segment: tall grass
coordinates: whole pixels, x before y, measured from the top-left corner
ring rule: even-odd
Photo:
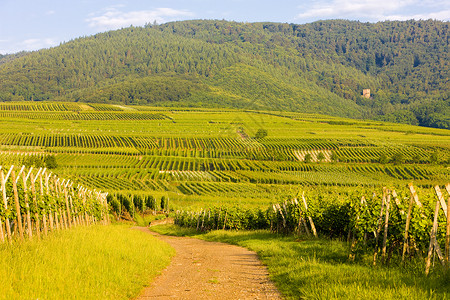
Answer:
[[[33,240],[11,245],[4,244],[0,246],[0,299],[128,299],[137,295],[142,288],[149,283],[154,276],[169,263],[174,251],[171,247],[147,234],[130,228],[126,226],[113,225],[109,226],[96,226],[75,228],[71,230],[54,233],[42,240]]]
[[[436,268],[435,272],[428,278],[424,276],[424,264],[420,263],[418,268],[411,265],[406,267],[394,266],[379,266],[373,267],[369,262],[364,260],[354,263],[348,261],[348,248],[345,242],[327,240],[300,240],[293,236],[283,236],[264,231],[233,231],[214,231],[196,236],[195,230],[177,227],[173,225],[152,226],[152,230],[165,234],[176,235],[187,235],[206,240],[230,243],[245,247],[256,252],[259,256],[263,263],[267,265],[271,277],[282,294],[288,299],[450,299],[450,272],[445,273]]]

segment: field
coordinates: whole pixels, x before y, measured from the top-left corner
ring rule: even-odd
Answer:
[[[127,299],[137,296],[142,288],[168,264],[175,252],[168,245],[146,234],[122,225],[108,226],[96,225],[89,227],[79,227],[69,230],[56,232],[41,240],[33,239],[20,243],[0,245],[0,273],[2,280],[0,287],[0,299]],[[149,253],[145,257],[142,253]]]
[[[47,155],[54,155],[58,166],[52,172],[88,187],[110,192],[151,194],[156,197],[167,196],[175,207],[194,207],[198,204],[238,203],[253,206],[265,205],[298,192],[299,186],[308,187],[355,189],[359,187],[404,186],[410,182],[422,187],[445,184],[449,177],[450,143],[450,131],[370,121],[359,121],[309,114],[185,108],[161,108],[70,103],[44,103],[3,103],[0,107],[0,158],[2,165],[28,163],[39,164]],[[266,129],[267,137],[253,138],[259,129]]]
[[[11,165],[32,167],[30,183],[40,177],[40,193],[33,190],[32,195],[44,204],[47,198],[58,205],[53,208],[30,202],[30,210],[23,196],[17,202],[28,234],[42,230],[47,233],[46,224],[59,226],[68,227],[73,224],[92,223],[105,217],[104,211],[93,204],[91,209],[82,206],[86,187],[91,195],[103,195],[109,203],[110,210],[115,217],[133,218],[138,224],[146,225],[159,216],[135,214],[150,209],[173,215],[177,224],[204,232],[213,229],[269,229],[277,233],[302,234],[317,230],[320,236],[341,241],[326,243],[322,239],[297,247],[290,237],[280,247],[304,253],[307,263],[291,267],[307,269],[316,264],[309,255],[336,246],[339,264],[349,261],[361,265],[358,272],[366,272],[369,256],[377,263],[398,265],[403,245],[407,240],[407,261],[418,266],[413,272],[423,273],[430,237],[430,230],[436,224],[436,245],[444,245],[446,219],[441,211],[433,217],[436,198],[433,187],[447,185],[450,177],[450,132],[446,130],[362,120],[354,120],[310,114],[262,111],[185,108],[166,108],[80,103],[20,103],[0,104],[0,164],[6,174]],[[418,285],[400,274],[387,287],[387,292],[394,298],[396,283],[405,286],[402,296],[432,296],[432,289],[447,296],[447,290],[436,287],[442,269],[432,268],[432,282],[423,277]],[[9,186],[2,218],[2,238],[17,239],[22,226],[12,213],[13,197]],[[271,274],[280,274],[278,286],[286,297],[317,297],[307,286],[301,292],[293,289],[303,278],[286,279],[281,266],[275,264]],[[233,237],[216,239],[240,244],[258,251],[272,251],[265,261],[278,260],[278,250],[261,248],[258,244],[235,241]],[[348,285],[335,281],[326,289],[327,297],[347,297]],[[411,187],[418,191],[420,201],[407,216]],[[44,182],[51,174],[54,181],[44,197]],[[73,200],[64,200],[62,191],[68,184]],[[364,279],[351,287],[356,291],[370,284]],[[372,270],[376,276],[387,277],[390,271]],[[405,223],[412,223],[408,238],[404,239]],[[376,298],[385,292],[379,288],[375,294],[366,294]],[[332,270],[338,273],[341,268],[353,268],[343,264]],[[304,195],[310,210],[300,202]],[[24,177],[23,189],[25,196],[27,181]],[[92,217],[83,216],[85,210],[92,213]],[[9,223],[12,233],[5,235]],[[326,270],[326,262],[317,269]],[[263,239],[273,239],[263,233]],[[313,231],[312,220],[317,224]]]

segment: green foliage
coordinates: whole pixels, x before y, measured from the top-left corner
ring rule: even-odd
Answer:
[[[320,21],[309,24],[244,23],[199,20],[168,23],[160,26],[132,27],[74,40],[51,49],[0,58],[0,100],[5,101],[22,101],[65,100],[108,103],[222,107],[318,112],[340,116],[371,118],[434,127],[449,128],[449,106],[446,79],[449,71],[448,56],[448,23],[434,20],[418,21],[388,21],[375,24],[341,20]],[[370,88],[372,97],[368,99],[361,97],[363,88]]]
[[[305,155],[304,160],[305,163],[309,163],[313,160],[312,159],[311,153],[310,155],[309,153]]]
[[[267,130],[265,129],[259,128],[255,135],[255,136],[256,139],[260,139],[265,138],[268,134]]]
[[[53,155],[46,155],[44,159],[45,167],[48,169],[54,169],[58,167],[57,161],[55,156]]]
[[[399,152],[396,153],[392,155],[394,156],[392,156],[390,161],[396,165],[400,165],[404,163],[405,161],[405,159],[403,153]]]
[[[150,209],[151,209],[155,210],[156,208],[156,201],[155,197],[151,195],[147,195],[145,198],[146,207]]]
[[[320,151],[317,155],[317,160],[320,162],[325,159],[325,157],[323,153],[321,152]]]
[[[165,196],[162,196],[160,200],[160,206],[163,211],[165,209],[167,205],[167,201]]]
[[[434,151],[436,152],[431,153],[429,159],[430,162],[434,164],[438,163],[439,159],[439,155],[438,151]]]
[[[381,164],[387,164],[389,161],[389,159],[385,153],[382,153],[379,158],[378,161]]]

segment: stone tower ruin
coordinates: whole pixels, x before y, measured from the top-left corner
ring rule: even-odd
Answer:
[[[363,97],[369,99],[371,97],[370,90],[371,89],[363,89]]]

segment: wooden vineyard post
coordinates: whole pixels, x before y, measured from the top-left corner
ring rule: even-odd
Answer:
[[[376,261],[378,253],[378,247],[379,235],[381,230],[382,224],[382,219],[384,212],[385,203],[386,195],[386,188],[383,188],[383,192],[381,208],[379,217],[377,221],[377,229],[375,235],[375,248],[373,258],[373,265],[376,265]]]
[[[43,223],[44,235],[48,235],[47,217],[46,215],[47,213],[45,209],[42,213],[42,219]],[[39,175],[40,193],[40,195],[41,199],[43,199],[44,192],[43,189],[43,181],[42,176],[46,169],[44,169]]]
[[[315,237],[318,237],[316,229],[313,221],[311,217],[309,215],[308,217],[310,224],[312,230]],[[308,208],[306,200],[304,196],[304,192],[303,192],[302,196],[304,207],[305,205],[305,212],[309,211],[308,210]]]
[[[386,212],[385,217],[384,232],[383,239],[382,254],[382,258],[383,262],[386,262],[386,246],[387,242],[388,226],[389,216],[390,202],[391,194],[390,196],[390,192],[388,189],[388,194],[386,200]]]
[[[2,193],[3,197],[4,205],[5,212],[8,212],[8,204],[7,200],[8,200],[6,193],[6,181],[9,176],[9,175],[5,178],[3,171],[3,170],[0,171],[1,177],[1,181]],[[10,222],[7,214],[5,217],[5,222],[7,237],[9,242],[11,243],[12,241],[12,237],[11,233]],[[11,171],[13,166],[12,165],[10,170]]]
[[[441,201],[437,200],[435,209],[433,225],[430,235],[430,240],[426,264],[425,275],[428,275],[429,273],[430,268],[431,264],[431,258],[433,250],[437,250],[438,256],[440,256],[439,254],[440,250],[436,240],[436,235],[438,227],[438,217],[440,206],[440,202]],[[441,262],[443,263],[443,256]]]
[[[436,194],[438,197],[438,201],[439,201],[442,208],[447,221],[446,224],[446,242],[444,250],[443,258],[444,262],[445,265],[448,266],[448,246],[447,242],[449,234],[449,225],[450,227],[449,218],[449,214],[448,212],[449,208],[441,191],[439,186],[437,185],[436,184],[435,189]],[[437,240],[435,240],[437,253],[439,254],[440,250],[438,245],[437,244]]]
[[[422,204],[419,200],[418,196],[414,188],[412,183],[410,183],[409,186],[410,192],[416,204],[419,208],[420,209],[422,209],[423,205]],[[423,212],[421,214],[422,218],[426,218],[426,217]]]
[[[24,176],[22,177],[23,179],[24,197],[26,209],[27,227],[27,232],[30,239],[32,238],[32,230],[31,217],[29,203],[27,187],[27,180],[31,174],[32,168],[30,168],[30,169],[27,176],[26,177]]]
[[[0,239],[3,244],[5,241],[4,233],[3,228],[3,224],[0,218]]]
[[[403,262],[405,258],[405,254],[408,247],[408,235],[411,217],[413,202],[413,197],[411,194],[410,199],[407,214],[406,224],[405,229],[403,246],[402,257],[402,262]]]
[[[48,198],[49,196],[50,198],[49,181],[50,173],[49,175],[45,175],[45,192]],[[49,212],[49,222],[50,230],[53,231],[54,229],[54,225],[53,212],[52,214],[53,207],[52,207]]]
[[[401,207],[401,203],[395,190],[392,190],[391,193],[397,206],[399,209],[401,215],[404,215],[405,213],[403,209]]]
[[[357,222],[355,225],[355,227],[353,233],[351,246],[350,249],[349,259],[353,261],[354,261],[355,257],[354,249],[357,243],[355,235],[355,231],[357,230],[358,226]],[[362,196],[361,201],[361,207],[365,202],[365,198],[366,197]],[[356,217],[356,221],[358,221],[360,218],[360,210],[359,210]],[[349,236],[350,234],[350,228],[349,230]],[[349,237],[347,239],[349,242]]]
[[[86,225],[90,225],[91,223],[90,217],[87,211],[85,211],[85,213]],[[87,201],[86,190],[87,189],[83,188],[83,195],[84,201],[84,205],[86,205]]]
[[[444,198],[442,194],[439,186],[437,185],[433,188],[435,188],[436,195],[438,196],[438,201],[439,201],[442,208],[446,217],[448,216],[447,211],[447,205]]]
[[[40,173],[42,171],[40,170],[39,169],[38,173],[34,179],[32,177],[31,180],[31,188],[33,200],[33,204],[36,208],[37,209],[38,207],[36,190],[35,185],[35,181]],[[37,211],[36,210],[34,217],[35,217],[35,221],[36,233],[39,239],[40,237],[40,224],[39,215]]]
[[[446,185],[446,189],[448,194],[447,203],[447,213],[446,228],[446,232],[445,251],[445,259],[447,267],[448,269],[450,266],[450,183],[447,183]]]
[[[55,225],[57,230],[63,229],[63,226],[60,225],[63,224],[62,218],[60,212],[59,206],[56,200],[55,203],[54,211],[55,221]],[[52,191],[52,193],[51,193],[53,197],[57,198],[57,194],[56,185],[53,179],[50,182],[51,176],[51,174],[48,175],[48,176],[50,183],[50,188]]]
[[[66,203],[67,219],[68,227],[71,228],[71,216],[69,204],[68,194],[67,190],[66,185],[63,184],[64,189],[65,205]]]
[[[23,240],[24,238],[24,233],[22,221],[21,211],[20,206],[18,193],[16,180],[15,171],[13,170],[12,169],[11,178],[13,186],[14,199],[15,203],[16,213],[18,227],[20,239]]]
[[[60,216],[61,226],[61,228],[66,229],[68,228],[66,213],[63,210],[61,206],[58,207],[58,208]],[[55,174],[53,178],[54,179],[54,183],[56,195],[59,199],[60,198],[61,190],[59,182],[59,178],[58,180]]]

